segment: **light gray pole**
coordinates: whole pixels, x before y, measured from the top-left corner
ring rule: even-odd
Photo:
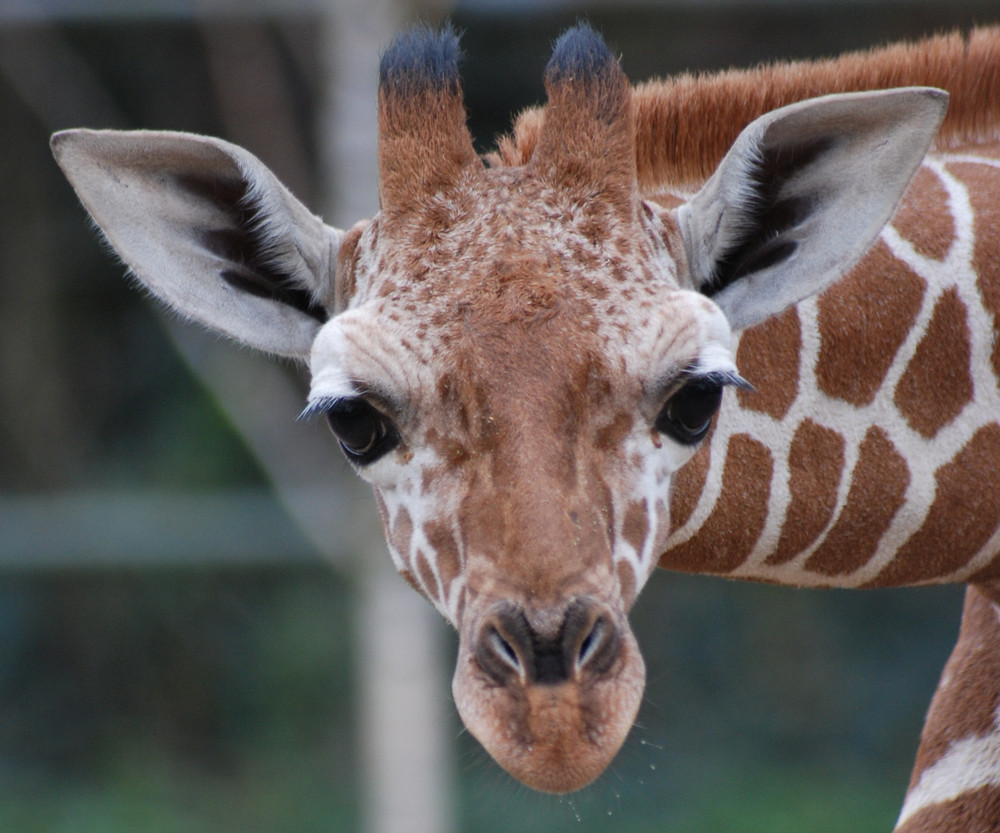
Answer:
[[[362,588],[356,624],[356,653],[360,661],[360,700],[365,773],[364,826],[367,833],[450,833],[455,829],[451,788],[451,707],[442,654],[442,621],[429,604],[404,584],[392,568],[382,538],[370,545],[359,576]],[[413,10],[390,0],[332,0],[325,30],[326,106],[320,120],[323,172],[328,198],[324,210],[328,222],[345,228],[377,211],[377,70],[382,51]]]

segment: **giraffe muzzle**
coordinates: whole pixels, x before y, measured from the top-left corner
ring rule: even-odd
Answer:
[[[621,747],[636,716],[645,682],[644,664],[624,613],[609,604],[584,594],[557,606],[527,606],[508,601],[494,601],[463,636],[453,687],[457,707],[467,728],[502,767],[527,786],[546,792],[562,793],[581,789],[600,775]]]

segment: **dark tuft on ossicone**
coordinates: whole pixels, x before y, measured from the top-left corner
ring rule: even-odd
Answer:
[[[546,69],[545,78],[548,83],[558,84],[566,80],[584,80],[603,76],[611,69],[617,66],[617,62],[601,36],[587,22],[580,22],[562,34],[556,42],[551,58]]]
[[[418,24],[399,35],[384,52],[381,60],[379,79],[380,86],[395,93],[404,94],[432,89],[457,92],[460,83],[459,74],[459,65],[461,54],[458,35],[450,24],[438,31],[425,24]]]

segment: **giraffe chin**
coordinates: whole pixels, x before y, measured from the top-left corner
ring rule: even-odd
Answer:
[[[586,787],[604,772],[623,744],[633,724],[641,702],[645,681],[645,666],[634,639],[626,625],[619,654],[611,668],[596,672],[586,671],[569,680],[555,684],[533,682],[513,673],[502,681],[480,668],[473,654],[460,648],[459,664],[452,684],[458,712],[468,730],[504,770],[529,788],[548,793],[568,793]]]

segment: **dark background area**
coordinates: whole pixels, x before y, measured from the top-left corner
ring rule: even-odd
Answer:
[[[356,602],[351,574],[318,564],[180,567],[31,566],[0,566],[0,831],[307,831],[360,829],[354,615]],[[250,145],[308,205],[317,203],[319,29],[307,14],[274,17],[10,23],[0,27],[0,441],[0,499],[99,491],[193,493],[267,489],[267,477],[214,397],[176,355],[157,309],[122,280],[122,269],[103,250],[47,150],[51,130],[75,125],[163,128],[209,133]],[[658,573],[643,594],[633,615],[650,676],[639,724],[607,775],[577,797],[534,795],[505,776],[455,723],[457,826],[464,831],[875,831],[891,829],[903,796],[923,714],[957,630],[962,592],[957,588],[854,592],[800,591]],[[541,75],[555,36],[582,15],[604,32],[633,80],[682,71],[818,56],[1000,18],[994,0],[980,3],[622,4],[507,12],[468,3],[450,16],[465,33],[464,83],[472,130],[484,150],[519,109],[542,100]],[[285,108],[265,133],[242,122],[233,96],[254,73],[264,73]]]

